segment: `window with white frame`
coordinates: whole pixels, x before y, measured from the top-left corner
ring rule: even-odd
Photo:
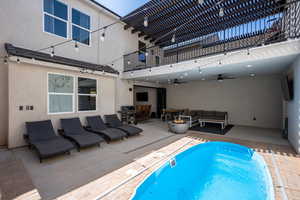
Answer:
[[[49,114],[66,113],[70,113],[74,112],[74,77],[65,75],[48,73],[48,112]]]
[[[44,0],[44,31],[53,34],[66,38],[67,38],[67,32],[68,10],[68,6],[65,4],[57,0]]]
[[[88,78],[78,77],[78,111],[96,111],[97,97],[97,80]]]
[[[81,12],[78,10],[73,8],[72,11],[72,39],[81,43],[88,45],[90,45],[90,16]]]

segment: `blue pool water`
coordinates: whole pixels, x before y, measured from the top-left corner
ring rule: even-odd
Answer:
[[[268,169],[262,157],[251,149],[240,145],[222,142],[207,142],[209,143],[200,144],[189,149],[179,154],[153,173],[137,188],[131,200],[274,200],[273,186]],[[174,167],[171,163],[175,164]]]

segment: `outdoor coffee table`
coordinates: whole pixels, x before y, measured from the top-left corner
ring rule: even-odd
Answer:
[[[223,120],[218,120],[204,119],[199,119],[198,122],[199,120],[200,127],[204,127],[205,125],[205,123],[212,123],[221,124],[221,129],[224,130],[225,128],[225,121]]]

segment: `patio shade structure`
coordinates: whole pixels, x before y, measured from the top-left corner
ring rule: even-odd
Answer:
[[[202,1],[198,0],[153,0],[124,17],[124,22],[128,25],[125,25],[124,29],[133,28],[132,33],[139,32],[139,36],[147,40],[148,39],[161,47],[169,46],[175,43],[171,39],[176,36],[176,43],[192,40],[199,37],[220,31],[243,24],[260,19],[269,20],[265,18],[281,12],[285,9],[286,0],[206,0]],[[263,21],[260,26],[264,26]]]

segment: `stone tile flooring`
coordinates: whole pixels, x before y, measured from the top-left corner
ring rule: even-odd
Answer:
[[[282,145],[250,141],[212,135],[208,136],[200,133],[192,132],[187,136],[171,144],[149,154],[125,166],[90,183],[72,191],[62,196],[57,198],[58,200],[77,199],[94,199],[117,200],[125,200],[130,199],[135,189],[145,178],[169,159],[176,154],[198,144],[210,141],[224,141],[231,142],[247,146],[254,149],[258,153],[263,156],[269,168],[273,181],[275,192],[276,200],[300,200],[300,158],[288,145]]]

